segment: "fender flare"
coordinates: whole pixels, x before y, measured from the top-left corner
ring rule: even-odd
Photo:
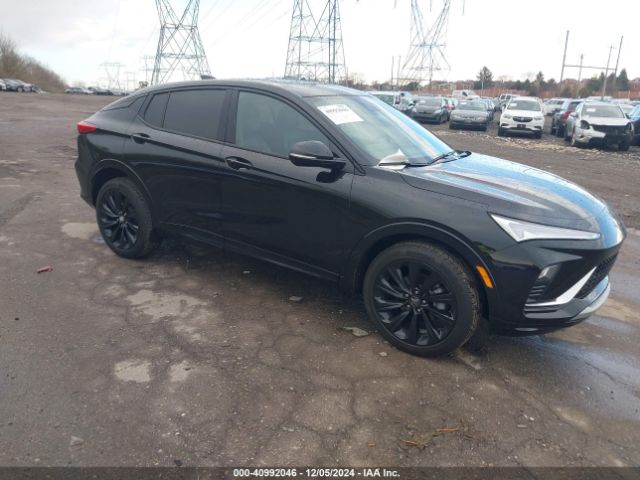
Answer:
[[[396,222],[379,227],[365,234],[350,253],[340,278],[340,286],[344,291],[353,293],[359,291],[368,265],[379,251],[378,247],[382,244],[382,249],[386,248],[397,241],[416,240],[422,239],[433,242],[459,256],[470,269],[476,279],[487,302],[487,306],[491,311],[491,305],[498,301],[498,296],[496,288],[487,288],[480,278],[474,266],[479,265],[485,268],[495,287],[495,280],[488,265],[469,240],[439,225],[428,224],[416,221],[409,220]]]
[[[151,195],[143,181],[139,176],[129,165],[122,161],[116,159],[109,158],[98,161],[91,169],[89,177],[90,181],[89,186],[89,194],[91,200],[95,207],[95,199],[98,192],[93,190],[96,176],[101,172],[108,169],[116,170],[123,174],[123,176],[131,179],[140,188],[152,207]]]

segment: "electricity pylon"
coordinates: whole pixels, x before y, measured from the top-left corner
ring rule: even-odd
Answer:
[[[338,0],[323,0],[323,8],[320,16],[314,15],[309,0],[294,0],[285,70],[285,77],[301,80],[311,80],[332,83],[343,83],[346,79],[346,69],[344,55],[341,24]]]
[[[445,54],[448,20],[451,0],[443,0],[442,8],[429,29],[425,33],[422,13],[418,4],[418,0],[411,0],[411,39],[409,51],[402,65],[398,83],[406,83],[416,82],[420,84],[426,80],[431,83],[434,72],[451,69]]]
[[[165,83],[177,76],[184,80],[210,78],[211,74],[198,29],[199,0],[189,0],[181,16],[177,15],[171,5],[170,0],[156,0],[156,4],[161,26],[157,49],[151,81],[151,85]]]

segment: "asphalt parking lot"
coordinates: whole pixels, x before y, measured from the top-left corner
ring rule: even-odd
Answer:
[[[334,287],[267,264],[182,243],[167,242],[151,257],[143,261],[124,260],[113,255],[99,238],[93,211],[80,199],[75,172],[75,124],[111,99],[90,96],[7,94],[0,94],[0,437],[0,465],[90,465],[95,466],[172,465],[286,465],[415,466],[429,465],[622,466],[640,463],[640,149],[623,152],[575,149],[547,134],[540,140],[496,137],[495,126],[488,132],[449,131],[446,124],[432,129],[453,146],[507,158],[552,171],[582,185],[611,203],[622,215],[630,232],[612,275],[612,296],[596,316],[571,329],[539,337],[518,338],[490,337],[488,353],[480,356],[464,349],[452,357],[430,360],[410,356],[389,346],[370,328],[359,301],[344,299]],[[360,338],[342,327],[358,327],[371,333]],[[52,265],[52,272],[36,274],[37,268]]]

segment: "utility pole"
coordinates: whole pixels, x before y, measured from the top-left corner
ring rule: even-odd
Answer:
[[[182,79],[198,79],[211,78],[211,73],[198,28],[199,0],[189,0],[181,16],[177,15],[171,4],[171,0],[155,0],[161,26],[151,81],[151,85],[164,83],[171,81],[176,72],[181,73]]]
[[[601,100],[604,100],[604,98],[606,91],[607,80],[608,74],[609,66],[611,55],[611,53],[614,47],[610,45],[609,52],[609,53],[605,70],[604,78],[602,87]]]
[[[562,83],[564,76],[564,71],[566,60],[566,56],[568,43],[569,35],[569,30],[567,30],[566,34],[564,50],[562,64],[560,79],[560,84]]]
[[[622,46],[624,36],[621,36],[616,62],[614,74],[612,89],[613,92],[615,92],[615,84],[618,71],[620,57]]]

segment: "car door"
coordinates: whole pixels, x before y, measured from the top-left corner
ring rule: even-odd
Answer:
[[[225,245],[232,250],[251,250],[252,254],[324,277],[335,278],[347,253],[341,232],[349,226],[349,201],[354,169],[350,161],[341,171],[333,172],[325,168],[296,166],[287,158],[291,146],[299,141],[315,140],[322,141],[338,156],[343,156],[336,144],[332,142],[312,119],[298,107],[282,98],[258,91],[240,90],[235,97],[230,121],[232,128],[227,139],[229,143],[221,150],[229,171],[222,185],[222,210]]]
[[[149,191],[153,202],[154,216],[165,229],[173,229],[220,244],[222,243],[220,214],[221,196],[220,180],[226,168],[221,156],[222,142],[226,126],[221,120],[225,115],[228,91],[223,88],[192,88],[160,92],[152,95],[143,108],[140,115],[132,124],[129,131],[130,137],[125,140],[125,154]]]

